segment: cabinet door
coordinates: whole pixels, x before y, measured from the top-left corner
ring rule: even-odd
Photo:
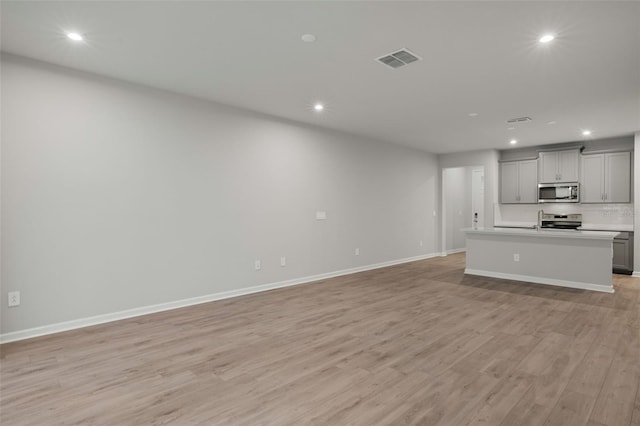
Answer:
[[[630,202],[631,163],[630,156],[630,152],[620,152],[616,153],[605,154],[605,202],[610,203],[626,203]]]
[[[603,154],[598,154],[596,155],[586,155],[582,156],[582,175],[580,185],[580,203],[604,203],[604,169],[605,163]]]
[[[506,162],[501,164],[501,186],[500,199],[501,203],[518,203],[518,162]]]
[[[577,182],[579,177],[579,150],[569,150],[567,151],[558,151],[558,172],[559,178],[557,179],[561,182]]]
[[[554,183],[558,181],[558,152],[541,152],[539,155],[539,173],[538,175],[540,183]]]
[[[629,240],[622,240],[617,238],[613,240],[613,254],[612,265],[614,271],[623,271],[632,270],[630,262],[630,249]]]
[[[537,203],[537,160],[519,161],[518,182],[519,203]]]

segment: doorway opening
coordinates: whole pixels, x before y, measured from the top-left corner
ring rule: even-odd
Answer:
[[[476,226],[482,228],[485,224],[485,173],[484,166],[469,166],[465,167],[444,168],[442,174],[442,222],[441,226],[442,232],[442,240],[441,245],[443,255],[465,251],[465,235],[462,229]]]

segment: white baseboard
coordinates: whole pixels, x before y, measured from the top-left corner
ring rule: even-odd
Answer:
[[[23,340],[86,327],[159,312],[245,295],[286,287],[298,285],[331,278],[356,273],[440,256],[440,253],[428,254],[368,265],[321,274],[272,283],[211,294],[153,305],[145,306],[137,308],[68,321],[22,330],[0,334],[0,344]]]
[[[640,278],[640,272],[634,271],[633,271],[631,276],[633,277]]]
[[[528,282],[540,284],[566,287],[580,289],[596,291],[610,293],[614,293],[614,289],[612,285],[611,286],[589,283],[553,279],[547,278],[522,275],[497,272],[465,268],[465,274],[512,280]]]
[[[464,252],[466,252],[466,248],[460,248],[456,249],[451,249],[446,251],[446,255],[459,253]]]

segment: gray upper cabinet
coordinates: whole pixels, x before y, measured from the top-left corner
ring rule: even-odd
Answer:
[[[531,203],[537,203],[537,168],[538,170],[537,160],[524,160],[522,161],[510,161],[501,163],[500,178],[501,187],[500,188],[500,202],[504,204]]]
[[[629,203],[631,200],[631,152],[620,152],[616,153],[605,154],[605,201],[609,203]]]
[[[599,154],[595,155],[582,155],[582,174],[580,182],[580,201],[583,203],[604,203],[604,154]]]
[[[582,171],[580,194],[582,203],[629,203],[631,200],[631,152],[617,152],[615,153],[593,154],[582,156]]]
[[[519,203],[518,198],[519,193],[518,188],[518,175],[519,165],[517,161],[505,162],[500,164],[501,183],[500,202],[506,204],[515,203]]]
[[[572,149],[574,150],[553,151],[539,153],[539,171],[538,175],[540,183],[573,182],[577,182],[579,178],[579,174],[580,154],[578,149]]]

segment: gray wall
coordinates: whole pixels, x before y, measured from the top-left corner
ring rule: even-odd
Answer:
[[[6,55],[2,58],[2,329],[3,333],[220,292],[438,252],[436,218],[439,171],[436,157],[424,152],[301,125]],[[21,291],[22,306],[6,309],[7,291]],[[327,211],[327,221],[315,221],[317,210]],[[254,259],[262,260],[262,271],[254,271]],[[280,256],[287,256],[288,267],[279,267]],[[361,256],[353,255],[357,246]]]

